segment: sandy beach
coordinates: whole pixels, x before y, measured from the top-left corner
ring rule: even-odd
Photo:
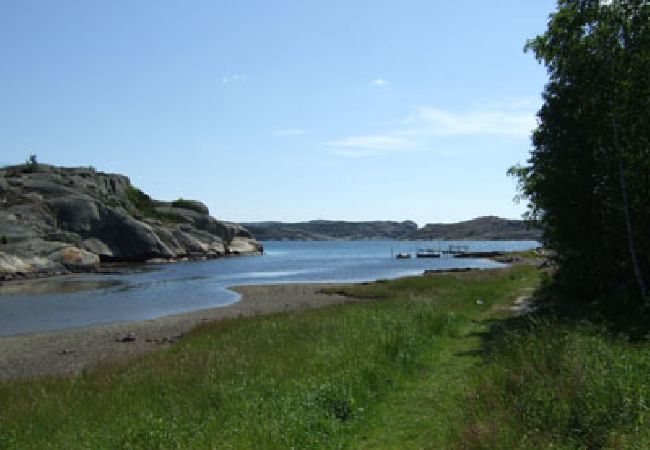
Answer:
[[[16,336],[0,337],[0,379],[30,378],[44,376],[64,376],[78,373],[97,364],[114,362],[161,349],[173,345],[186,333],[198,325],[231,318],[255,316],[287,311],[298,311],[359,300],[336,295],[325,294],[320,291],[332,284],[287,284],[274,285],[239,286],[233,289],[242,295],[241,301],[228,306],[196,311],[138,322],[127,322]]]

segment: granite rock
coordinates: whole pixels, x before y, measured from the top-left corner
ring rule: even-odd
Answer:
[[[240,225],[214,219],[204,204],[195,200],[157,201],[133,186],[128,178],[122,175],[99,172],[93,168],[68,168],[39,164],[35,166],[21,165],[0,168],[0,274],[33,273],[92,270],[107,261],[142,262],[151,260],[172,262],[178,260],[213,258],[230,254],[259,254],[263,247]]]

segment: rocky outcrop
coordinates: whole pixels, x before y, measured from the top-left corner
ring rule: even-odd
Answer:
[[[70,271],[93,271],[106,261],[135,262],[214,258],[234,254],[254,254],[262,252],[262,247],[245,228],[237,224],[217,220],[209,215],[208,207],[197,201],[180,199],[172,202],[156,201],[133,186],[128,178],[122,175],[102,173],[90,168],[66,168],[40,164],[27,164],[0,169],[0,276],[6,277],[19,273],[58,273]]]

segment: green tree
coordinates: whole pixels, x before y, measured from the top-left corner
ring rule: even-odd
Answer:
[[[533,135],[533,150],[526,166],[513,168],[510,173],[518,176],[523,196],[529,198],[530,216],[539,221],[544,230],[545,244],[557,251],[559,267],[556,278],[558,287],[567,287],[574,298],[590,303],[618,297],[618,304],[628,299],[635,307],[648,302],[647,282],[650,268],[650,110],[650,5],[647,0],[558,0],[558,10],[551,15],[547,31],[529,42],[526,47],[548,68],[549,80],[543,94],[544,103],[538,114],[539,124]]]
[[[26,167],[29,172],[34,172],[37,170],[38,166],[37,155],[35,154],[30,154],[28,159],[25,164],[26,164]]]

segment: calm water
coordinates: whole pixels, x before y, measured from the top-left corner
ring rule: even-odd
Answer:
[[[454,259],[450,257],[403,260],[391,259],[391,253],[406,252],[414,253],[417,248],[437,247],[437,243],[393,241],[327,241],[323,242],[264,242],[266,252],[263,256],[234,258],[146,267],[147,270],[115,275],[81,275],[31,281],[20,285],[11,285],[0,288],[0,335],[10,335],[115,322],[144,320],[166,315],[226,305],[238,301],[239,295],[227,288],[240,285],[283,283],[338,282],[357,282],[419,274],[426,269],[440,269],[457,267],[490,268],[503,266],[495,262],[483,259]],[[458,243],[469,246],[470,251],[499,251],[526,250],[538,246],[537,242],[529,241],[506,242],[474,241]],[[455,242],[439,243],[444,248]]]

